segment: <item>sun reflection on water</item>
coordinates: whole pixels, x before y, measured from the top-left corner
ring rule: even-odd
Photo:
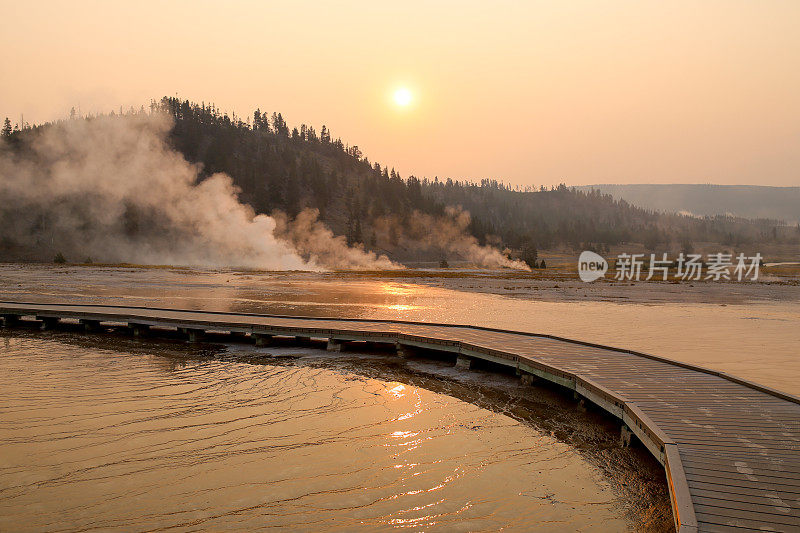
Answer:
[[[387,283],[381,283],[379,289],[383,294],[391,296],[410,296],[422,292],[423,287],[409,284]]]
[[[419,309],[419,307],[418,306],[406,305],[387,305],[389,306],[385,306],[385,309],[396,311],[409,311]]]
[[[397,399],[404,397],[406,388],[405,385],[399,383],[394,386],[386,390],[392,398]]]
[[[400,439],[401,438],[407,438],[414,437],[420,434],[418,433],[420,432],[402,431],[396,431],[391,434],[391,437]]]

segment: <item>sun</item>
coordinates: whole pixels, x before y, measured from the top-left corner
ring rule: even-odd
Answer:
[[[406,87],[401,87],[396,90],[393,97],[395,104],[401,107],[406,107],[410,105],[413,98],[411,92]]]

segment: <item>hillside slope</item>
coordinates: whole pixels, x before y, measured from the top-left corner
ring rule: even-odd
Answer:
[[[685,212],[700,216],[730,215],[747,218],[760,218],[782,220],[792,224],[800,223],[800,187],[777,187],[745,185],[741,186],[701,184],[636,184],[624,185],[602,184],[577,187],[584,191],[596,190],[641,207],[658,211],[672,213]]]

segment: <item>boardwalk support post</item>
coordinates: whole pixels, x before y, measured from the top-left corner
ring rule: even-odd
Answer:
[[[240,331],[229,331],[229,342],[242,343],[247,343],[247,338],[245,333]]]
[[[533,385],[538,379],[538,377],[532,374],[525,372],[520,372],[520,379],[522,384],[525,385]]]
[[[400,343],[396,341],[395,346],[397,354],[400,358],[411,358],[415,356],[417,352],[415,348],[409,345],[405,345]]]
[[[472,369],[474,364],[474,359],[463,355],[458,355],[456,362],[456,368],[467,369]]]
[[[273,335],[258,333],[253,333],[252,335],[255,340],[255,346],[260,347],[268,346],[272,344],[273,339]]]
[[[583,412],[587,411],[586,410],[586,401],[584,397],[578,392],[577,391],[573,391],[573,399],[577,401],[578,403],[578,409]]]
[[[19,321],[19,315],[11,314],[2,314],[3,322],[3,327],[12,327],[17,325]]]
[[[40,329],[43,330],[50,330],[55,329],[58,325],[59,321],[59,317],[41,317],[37,316],[36,319],[42,321]]]
[[[343,342],[332,338],[330,338],[327,343],[326,350],[332,352],[341,352],[343,348]]]
[[[80,319],[80,324],[84,325],[84,330],[89,333],[96,332],[100,331],[102,329],[100,325],[100,321],[96,320]]]
[[[185,330],[188,338],[188,342],[193,343],[199,342],[203,338],[205,334],[205,330],[201,329],[191,328],[186,328]]]
[[[620,442],[621,447],[630,447],[632,443],[632,438],[633,434],[631,430],[627,426],[623,424],[621,427]]]
[[[142,337],[146,336],[149,331],[150,326],[146,324],[133,323],[129,323],[128,326],[132,331],[134,337]]]

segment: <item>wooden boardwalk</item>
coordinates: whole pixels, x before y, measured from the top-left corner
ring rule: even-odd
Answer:
[[[226,331],[252,334],[260,344],[277,335],[328,339],[328,349],[338,350],[345,341],[369,341],[395,344],[401,353],[416,347],[457,353],[459,366],[469,367],[476,358],[516,368],[524,380],[547,379],[570,389],[622,420],[624,433],[631,431],[665,467],[677,530],[682,531],[800,531],[800,399],[714,371],[645,354],[549,336],[466,326],[393,321],[310,318],[77,304],[35,304],[0,302],[0,313],[9,325],[19,318],[32,315],[50,327],[60,319],[79,319],[92,329],[102,322],[127,324],[138,333],[149,327],[180,328],[195,340],[205,331]]]

